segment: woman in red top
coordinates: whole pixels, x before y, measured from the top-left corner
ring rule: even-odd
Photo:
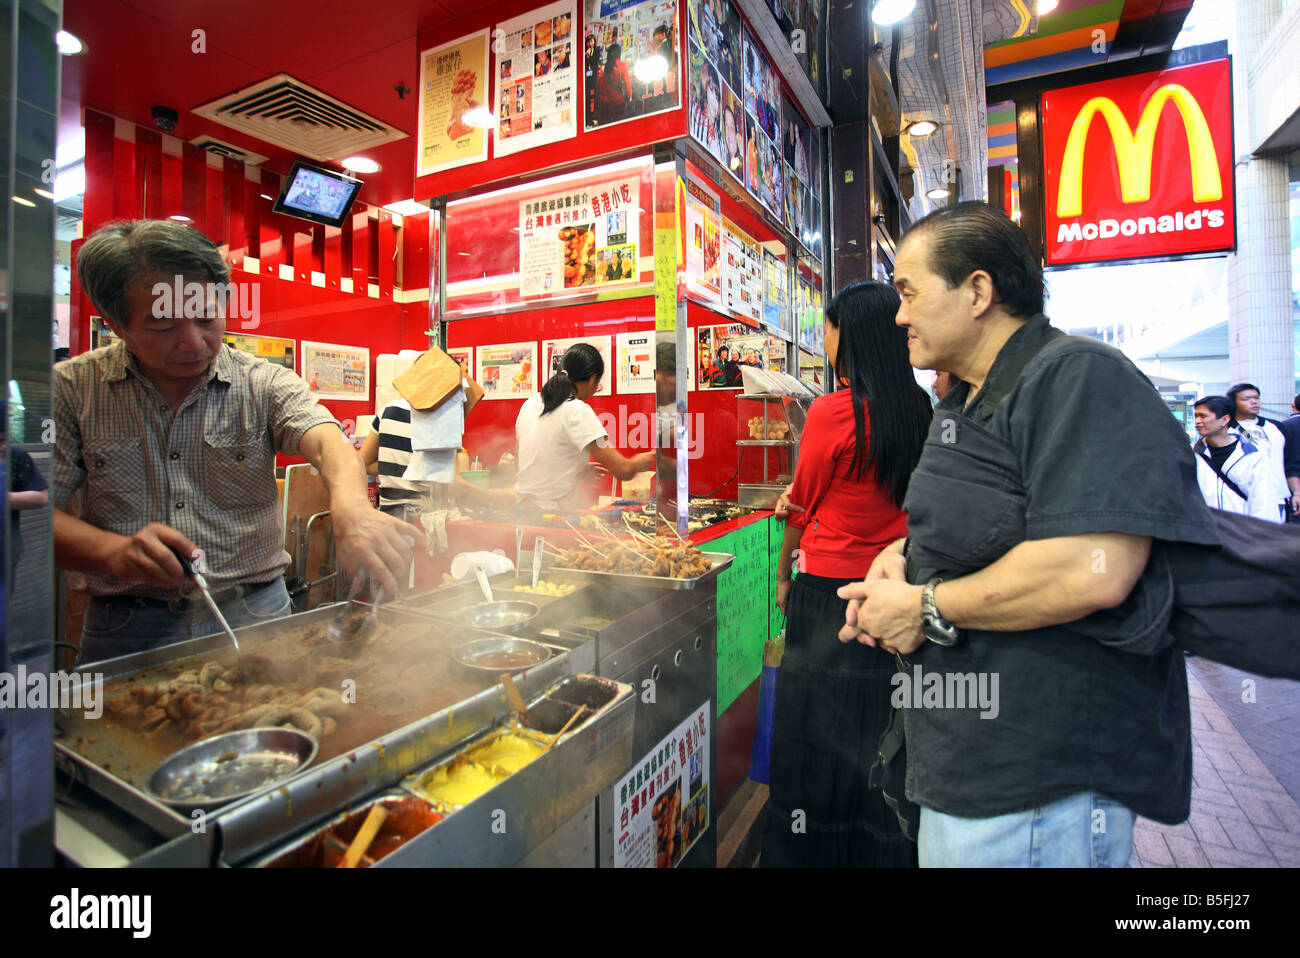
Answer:
[[[903,835],[892,811],[869,785],[868,774],[889,719],[894,658],[885,651],[837,640],[848,602],[835,595],[840,586],[863,579],[877,553],[907,532],[901,504],[930,426],[931,407],[909,364],[905,331],[894,324],[900,298],[889,285],[861,280],[844,288],[825,309],[825,345],[842,388],[815,400],[807,414],[794,481],[778,513],[788,514],[779,566],[777,604],[787,616],[786,646],[777,685],[768,816],[761,856],[763,866],[916,866],[916,846]]]
[[[605,63],[598,84],[598,117],[600,124],[609,124],[625,119],[632,99],[630,74],[627,65],[622,58],[622,49],[620,44],[616,42],[607,47]]]

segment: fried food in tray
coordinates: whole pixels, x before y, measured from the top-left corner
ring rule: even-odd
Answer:
[[[150,733],[170,724],[187,742],[248,727],[294,727],[319,740],[335,731],[338,718],[348,706],[335,689],[316,687],[304,692],[275,683],[251,662],[225,664],[213,659],[200,668],[183,671],[174,679],[140,685],[105,705],[107,710],[122,722],[134,722],[140,731]]]
[[[696,547],[676,540],[659,537],[653,540],[635,543],[611,540],[600,542],[598,548],[582,547],[568,550],[554,561],[557,568],[598,572],[682,579],[698,578],[711,570],[713,563]]]
[[[491,683],[491,677],[459,668],[451,658],[457,636],[436,636],[382,620],[363,649],[330,640],[325,624],[286,629],[237,659],[227,651],[213,651],[157,666],[111,682],[104,690],[105,714],[103,723],[70,714],[64,731],[70,748],[115,775],[139,787],[161,760],[190,743],[231,730],[258,727],[293,727],[313,736],[320,745],[316,761],[325,762],[408,723],[469,698]],[[344,698],[347,689],[355,690],[355,700]]]
[[[557,234],[564,248],[564,288],[572,288],[595,284],[596,275],[595,232],[589,225],[563,227]]]

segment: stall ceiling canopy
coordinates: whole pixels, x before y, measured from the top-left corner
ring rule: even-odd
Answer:
[[[1096,65],[1169,50],[1195,0],[1061,0],[1052,13],[1039,17],[1034,12],[1038,4],[1032,0],[986,0],[984,11],[985,79],[987,87]]]
[[[171,134],[188,141],[201,137],[214,138],[268,158],[264,166],[283,175],[297,156],[285,149],[195,114],[193,109],[283,73],[408,136],[364,151],[383,166],[381,173],[365,175],[361,201],[380,206],[409,198],[414,180],[415,129],[418,77],[417,35],[463,15],[470,4],[428,0],[313,0],[223,0],[219,3],[179,0],[65,0],[64,27],[88,44],[87,54],[63,58],[59,142],[75,136],[81,125],[81,109],[86,106],[146,127],[153,127],[152,106],[175,108],[180,119]],[[401,85],[408,89],[403,98],[395,88]]]

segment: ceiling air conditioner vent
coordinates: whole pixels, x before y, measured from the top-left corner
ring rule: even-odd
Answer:
[[[195,109],[194,113],[295,154],[321,161],[333,160],[363,152],[378,145],[406,137],[405,133],[285,74],[280,74]]]
[[[258,166],[265,162],[269,157],[242,149],[230,143],[211,136],[201,136],[193,139],[189,143],[205,151],[219,156],[231,158],[240,161],[249,166]]]

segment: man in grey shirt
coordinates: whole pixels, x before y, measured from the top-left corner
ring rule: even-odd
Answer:
[[[282,573],[287,563],[274,472],[276,452],[304,457],[321,472],[330,494],[330,509],[340,566],[354,576],[364,569],[393,594],[409,563],[416,529],[370,507],[363,465],[335,420],[293,372],[224,347],[224,301],[231,273],[209,238],[178,222],[144,220],[109,224],[96,231],[81,248],[76,262],[81,285],[121,341],[55,365],[54,530],[56,565],[73,573],[72,587],[91,594],[82,637],[82,660],[92,661],[153,648],[219,629],[202,605],[180,591],[184,573],[172,549],[196,559],[232,627],[278,617],[291,611]]]

